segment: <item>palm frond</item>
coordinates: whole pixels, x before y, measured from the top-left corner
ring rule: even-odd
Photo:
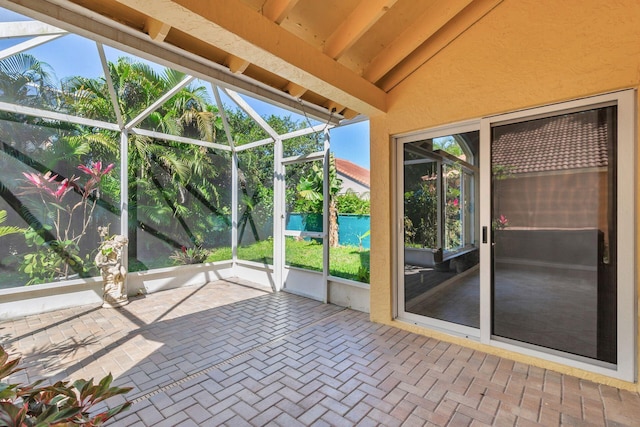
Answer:
[[[144,62],[138,62],[128,61],[129,66],[131,70],[143,76],[147,80],[151,82],[160,82],[162,79],[160,75],[155,71],[155,69],[148,64]]]
[[[142,213],[142,217],[146,219],[156,225],[166,224],[170,222],[173,214],[173,210],[169,206],[158,204],[153,204],[151,205],[138,205],[138,211]]]
[[[91,150],[91,147],[99,146],[103,147],[106,151],[111,153],[118,154],[120,149],[120,142],[118,136],[114,133],[110,131],[101,131],[97,132],[88,132],[78,136],[72,137],[78,139],[85,143],[89,146],[89,150]]]
[[[186,206],[178,203],[176,203],[174,207],[174,216],[180,216],[184,217],[188,215],[190,213],[190,209]]]
[[[25,78],[30,82],[43,86],[50,87],[54,87],[54,72],[51,66],[45,62],[40,61],[34,55],[23,53],[10,56],[0,61],[0,72],[14,79]]]
[[[168,87],[174,87],[177,85],[185,78],[186,74],[182,72],[169,68],[165,68],[161,76],[160,76],[165,82]]]
[[[21,233],[25,231],[25,230],[19,227],[15,226],[0,226],[0,237],[2,237],[11,234]],[[0,210],[0,223],[6,222],[7,214],[6,210]]]
[[[189,180],[191,173],[188,163],[184,161],[173,151],[167,150],[164,146],[152,144],[148,148],[148,152],[154,156],[156,161],[166,168],[169,172],[178,177],[181,181],[186,182]]]

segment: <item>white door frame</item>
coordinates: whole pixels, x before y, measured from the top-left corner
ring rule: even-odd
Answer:
[[[475,120],[407,134],[400,135],[395,138],[396,158],[396,223],[397,236],[396,243],[397,262],[396,275],[396,287],[395,312],[400,320],[437,330],[444,331],[454,335],[472,339],[479,340],[480,334],[478,329],[433,318],[429,318],[405,311],[404,276],[404,157],[403,152],[404,144],[422,140],[448,136],[467,132],[478,131],[480,127],[480,120]],[[438,205],[438,220],[440,223],[442,214]],[[478,198],[474,200],[477,211]],[[438,239],[442,239],[439,234]]]
[[[636,205],[636,126],[637,118],[635,89],[616,92],[484,118],[478,120],[395,136],[396,160],[396,216],[396,268],[395,313],[399,320],[479,341],[488,345],[623,380],[632,382],[636,381],[637,337],[637,327],[636,254],[635,249],[636,227],[635,219]],[[617,220],[618,226],[617,247],[617,363],[613,365],[562,352],[496,339],[491,333],[491,262],[491,125],[530,120],[534,118],[563,114],[600,107],[606,105],[617,105],[617,154],[618,181],[617,190]],[[404,187],[403,176],[404,172],[403,147],[405,143],[480,129],[480,164],[479,179],[476,183],[476,210],[480,212],[476,227],[479,232],[480,266],[480,329],[476,329],[415,315],[404,311],[404,202],[403,197]]]
[[[284,289],[290,292],[328,303],[328,283],[329,261],[328,229],[329,185],[329,135],[328,130],[324,132],[325,139],[323,151],[314,152],[310,154],[281,158],[282,148],[276,150],[281,156],[276,155],[276,159],[282,159],[276,162],[279,166],[276,175],[276,185],[279,191],[274,191],[275,202],[274,207],[277,213],[275,217],[274,228],[277,222],[279,231],[274,231],[275,240],[274,249],[274,266],[276,273],[276,282],[279,289]],[[291,230],[286,230],[286,166],[295,164],[306,163],[316,161],[321,161],[323,165],[323,225],[322,232],[315,232]],[[285,240],[287,236],[318,238],[322,239],[323,249],[323,268],[321,273],[304,269],[286,266],[285,257]]]

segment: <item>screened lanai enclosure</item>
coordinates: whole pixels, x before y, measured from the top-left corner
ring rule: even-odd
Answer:
[[[0,258],[2,317],[12,317],[101,299],[99,272],[93,260],[101,240],[97,227],[108,227],[109,234],[123,234],[127,239],[128,294],[142,293],[232,276],[240,276],[320,300],[340,302],[368,311],[369,251],[361,243],[369,234],[360,235],[360,244],[340,244],[338,214],[350,214],[349,203],[337,203],[341,182],[336,176],[334,157],[330,145],[332,130],[341,124],[338,117],[303,102],[282,106],[262,96],[163,62],[115,48],[2,9],[0,47]]]

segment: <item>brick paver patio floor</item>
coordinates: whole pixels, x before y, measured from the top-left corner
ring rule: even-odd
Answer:
[[[308,426],[399,425],[502,426],[640,426],[640,397],[633,393],[522,364],[368,321],[369,315],[285,293],[274,293],[242,280],[222,280],[203,286],[171,290],[133,299],[129,305],[120,309],[81,307],[0,323],[0,343],[14,356],[21,355],[26,369],[15,380],[99,378],[112,371],[118,385],[135,387],[128,397],[135,405],[109,424],[116,426]]]

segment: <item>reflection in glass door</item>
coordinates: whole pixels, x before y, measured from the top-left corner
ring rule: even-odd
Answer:
[[[616,363],[616,188],[616,142],[617,108],[613,106],[494,126],[491,130],[492,242],[492,335],[496,338],[516,341],[611,363]]]
[[[400,310],[405,314],[442,321],[473,328],[479,328],[479,296],[478,253],[476,225],[475,193],[479,140],[479,131],[469,132],[403,142],[402,147],[402,166],[403,170],[401,215],[403,226],[403,252],[404,266]]]

